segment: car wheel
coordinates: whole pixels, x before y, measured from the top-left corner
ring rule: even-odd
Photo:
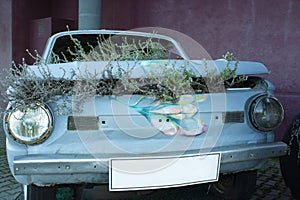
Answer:
[[[24,199],[31,200],[39,200],[43,199],[52,200],[56,200],[56,188],[54,187],[40,187],[33,185],[27,185],[29,186],[24,186]]]
[[[280,160],[281,172],[283,177],[286,184],[290,189],[294,198],[296,199],[300,199],[300,157],[299,159],[300,153],[300,143],[299,145],[300,137],[300,113],[299,113],[292,122],[288,129],[283,138],[283,142],[285,142],[289,146],[287,155],[281,157]]]
[[[257,174],[257,170],[253,170],[255,171],[248,171],[230,174],[224,175],[220,175],[219,180],[219,181],[210,185],[209,192],[211,192],[215,195],[221,197],[225,199],[237,200],[241,200],[250,199],[255,190],[256,184]]]

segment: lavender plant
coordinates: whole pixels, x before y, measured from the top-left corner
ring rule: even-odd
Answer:
[[[69,97],[72,96],[78,110],[80,110],[82,104],[87,97],[98,95],[119,95],[136,93],[151,96],[158,100],[170,102],[176,102],[181,95],[194,93],[194,91],[201,92],[208,92],[207,83],[204,81],[216,81],[229,87],[233,86],[233,84],[245,81],[248,77],[240,77],[235,74],[238,66],[238,61],[235,62],[233,70],[229,66],[233,60],[233,53],[227,53],[223,57],[227,62],[225,69],[217,76],[214,70],[206,70],[204,77],[197,77],[196,72],[187,67],[189,62],[184,62],[180,68],[176,67],[176,60],[172,65],[161,62],[157,67],[149,70],[144,78],[132,78],[132,74],[136,65],[138,60],[150,60],[165,59],[168,50],[158,41],[153,41],[151,37],[144,41],[136,41],[123,37],[121,43],[116,43],[110,39],[104,39],[99,36],[97,48],[90,45],[87,51],[78,39],[70,35],[70,38],[75,46],[68,48],[68,53],[73,56],[71,60],[63,54],[52,53],[52,58],[50,63],[55,64],[76,61],[86,62],[107,60],[109,62],[103,71],[92,73],[88,70],[76,70],[72,71],[71,76],[66,76],[65,70],[61,68],[61,76],[59,77],[53,75],[49,69],[49,63],[45,63],[36,52],[36,56],[29,53],[35,60],[38,72],[33,70],[24,62],[19,65],[13,64],[8,75],[2,85],[7,88],[7,92],[5,96],[7,100],[25,108],[30,105],[35,101],[46,103],[55,102],[58,108],[57,114],[65,114],[73,111]],[[118,61],[136,61],[125,70],[119,65]]]

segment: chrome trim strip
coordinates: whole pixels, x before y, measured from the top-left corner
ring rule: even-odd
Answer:
[[[94,157],[90,156],[66,155],[57,155],[53,156],[47,155],[33,155],[29,156],[16,157],[13,162],[14,166],[14,175],[29,175],[62,174],[85,173],[108,173],[108,164],[109,158],[98,159]],[[202,154],[214,152],[221,152],[221,168],[223,164],[236,163],[240,163],[238,162],[260,160],[285,155],[287,150],[287,145],[282,142],[276,142],[269,144],[250,144],[235,146],[224,148],[217,148],[212,151],[207,150],[197,151],[189,151],[185,154],[195,154],[199,153]],[[165,154],[147,154],[146,156],[156,157],[171,156]],[[120,155],[114,155],[114,157],[123,157]],[[132,155],[126,155],[127,158]],[[142,155],[136,155],[140,157]]]

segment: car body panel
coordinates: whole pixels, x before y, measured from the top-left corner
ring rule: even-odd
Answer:
[[[204,155],[211,152],[221,153],[220,173],[233,173],[261,168],[268,158],[280,156],[286,154],[286,144],[279,142],[274,142],[274,133],[258,131],[252,124],[250,118],[250,106],[258,96],[273,96],[275,88],[269,81],[261,79],[263,83],[257,83],[257,87],[224,88],[220,92],[187,94],[181,95],[177,102],[166,102],[138,94],[114,94],[101,96],[97,95],[87,96],[80,106],[80,113],[76,109],[76,95],[64,97],[59,95],[55,96],[55,101],[45,102],[50,109],[53,120],[53,129],[51,135],[41,143],[33,145],[20,144],[13,139],[9,133],[7,120],[4,118],[4,126],[7,137],[7,155],[10,168],[16,180],[24,185],[35,184],[41,186],[61,184],[108,183],[109,159],[113,158],[156,157],[162,159],[169,156],[178,157],[199,154]],[[59,33],[49,39],[42,57],[44,64],[27,66],[26,71],[42,82],[45,77],[41,68],[51,75],[52,80],[58,81],[66,79],[75,85],[86,77],[73,76],[81,72],[101,73],[109,65],[119,67],[124,70],[132,69],[131,78],[145,78],[149,70],[160,65],[172,66],[179,69],[180,66],[187,64],[188,68],[195,71],[197,76],[205,76],[205,67],[216,70],[217,75],[227,67],[227,62],[223,60],[190,60],[178,42],[167,36],[156,35],[155,37],[165,40],[173,44],[182,59],[123,61],[72,62],[55,64],[50,64],[51,50],[57,38],[71,34],[118,34],[148,37],[153,37],[154,34],[100,30],[102,31],[75,31]],[[256,62],[240,61],[238,67],[235,72],[237,76],[260,76],[270,73],[262,63]],[[73,108],[72,113],[58,114],[58,107],[59,103],[67,103],[66,107]],[[233,70],[236,66],[232,64],[228,67]],[[63,102],[63,98],[67,98],[67,102]]]

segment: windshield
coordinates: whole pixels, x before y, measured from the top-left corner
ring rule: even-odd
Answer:
[[[176,59],[180,58],[173,45],[171,42],[160,38],[131,35],[109,34],[75,34],[71,35],[64,35],[56,39],[56,40],[51,52],[51,58],[48,63],[63,63],[77,61],[81,61],[85,62],[92,61],[133,60],[149,60],[172,59]]]

